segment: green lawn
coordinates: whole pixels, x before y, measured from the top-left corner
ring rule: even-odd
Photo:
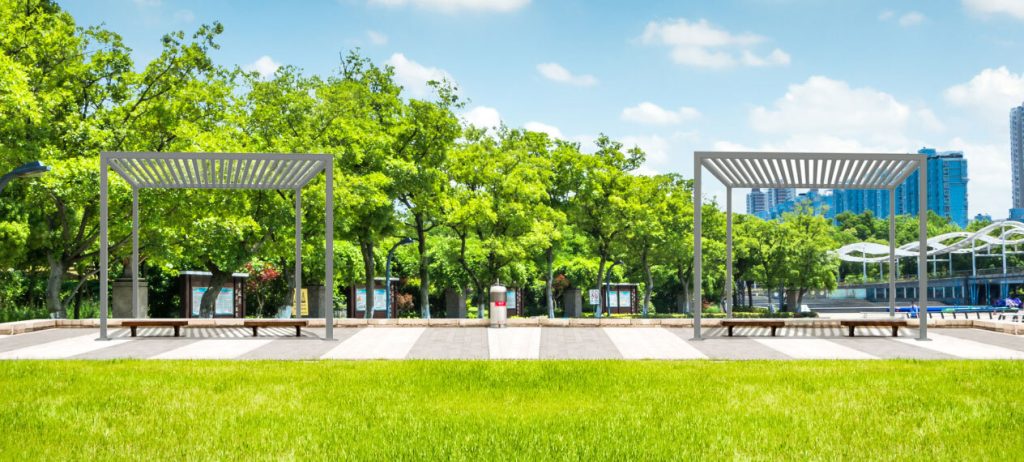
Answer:
[[[146,361],[92,362],[25,362],[0,362],[0,459],[7,460],[293,460],[368,460],[459,459],[486,461],[498,459],[641,460],[664,459],[817,460],[1018,460],[1024,452],[1024,362],[805,361],[783,362],[307,362],[180,362]]]

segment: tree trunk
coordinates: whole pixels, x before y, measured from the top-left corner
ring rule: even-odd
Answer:
[[[553,246],[547,249],[546,256],[546,260],[547,266],[546,270],[545,291],[545,301],[549,316],[549,318],[554,318],[553,282],[553,260],[554,256],[553,251]]]
[[[750,281],[745,281],[745,286],[747,294],[748,306],[749,308],[753,309],[752,292],[752,285]]]
[[[429,298],[429,261],[427,251],[426,237],[424,227],[422,223],[421,214],[417,214],[416,219],[416,228],[418,244],[419,258],[419,269],[420,285],[419,289],[420,295],[421,317],[427,319],[431,318]]]
[[[206,291],[201,299],[200,308],[200,316],[206,318],[213,318],[215,311],[215,306],[216,300],[220,293],[222,286],[231,280],[232,273],[220,270],[219,268],[210,268],[212,275]]]
[[[683,304],[678,311],[681,313],[689,312],[689,308],[691,301],[689,298],[689,286],[686,281],[684,267],[681,265],[677,267],[677,277],[679,282],[682,289],[683,300]]]
[[[648,261],[648,248],[643,248],[641,255],[641,263],[645,278],[645,285],[646,283],[643,305],[643,317],[647,318],[653,285],[653,280]]]
[[[599,306],[595,309],[595,313],[600,312],[605,305],[605,301],[606,295],[603,286],[604,272],[606,260],[606,256],[603,251],[600,257],[599,269],[597,275],[596,288],[599,292]]]
[[[51,314],[58,318],[65,318],[64,307],[60,295],[61,288],[63,284],[66,268],[58,256],[48,252],[47,257],[50,270],[48,275],[46,289],[46,305]],[[101,297],[106,294],[100,294]]]
[[[364,262],[366,295],[366,301],[365,318],[369,319],[373,317],[375,287],[375,273],[374,244],[371,242],[360,242],[360,247]],[[385,289],[390,290],[389,281],[385,281]]]

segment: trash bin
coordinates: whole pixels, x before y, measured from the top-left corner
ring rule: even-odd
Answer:
[[[497,283],[490,288],[490,327],[496,327],[498,328],[505,327],[507,323],[507,288]]]

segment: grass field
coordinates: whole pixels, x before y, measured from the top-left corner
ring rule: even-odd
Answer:
[[[180,362],[146,361],[94,362],[0,362],[0,458],[7,460],[409,460],[418,459],[613,460],[707,459],[776,460],[1020,460],[1024,451],[1024,362],[865,361],[861,362],[544,362]]]

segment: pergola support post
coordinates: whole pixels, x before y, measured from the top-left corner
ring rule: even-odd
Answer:
[[[326,184],[325,191],[325,254],[326,252],[324,302],[323,304],[326,308],[326,317],[325,327],[327,340],[333,340],[333,312],[334,308],[333,297],[333,270],[334,259],[333,240],[334,224],[333,201],[333,157],[329,161],[324,161],[325,180]]]
[[[923,155],[918,162],[919,186],[919,251],[918,255],[919,301],[918,317],[919,321],[919,335],[918,340],[924,341],[928,340],[927,335],[928,311],[927,296],[928,282],[927,259],[928,248],[927,243],[928,236],[927,231],[927,218],[928,214],[927,201],[927,162]]]
[[[733,241],[732,222],[733,218],[732,209],[732,188],[727,186],[726,191],[726,271],[725,294],[725,311],[728,318],[733,318]]]
[[[295,265],[294,284],[295,288],[294,307],[294,318],[302,318],[301,306],[302,302],[302,251],[301,253],[302,243],[301,218],[302,217],[301,202],[301,189],[294,190],[295,222]]]
[[[888,276],[889,282],[888,294],[889,304],[889,312],[890,318],[895,318],[896,300],[896,278],[897,264],[895,252],[895,188],[890,188],[888,192],[889,194],[889,272]]]
[[[100,224],[99,233],[100,241],[99,256],[100,260],[99,264],[100,274],[99,288],[100,306],[100,340],[108,340],[107,324],[108,310],[108,200],[108,173],[107,158],[105,154],[101,154],[100,167]]]
[[[701,156],[695,153],[694,158],[694,180],[693,191],[694,223],[693,231],[694,241],[694,262],[693,267],[694,333],[693,340],[702,340],[701,331],[702,297],[701,294],[701,269],[702,262],[701,239],[702,228],[701,205],[702,201],[701,188]]]

